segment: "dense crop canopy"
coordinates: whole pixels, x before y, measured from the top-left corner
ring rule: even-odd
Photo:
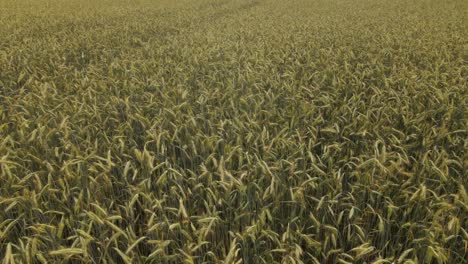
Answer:
[[[5,263],[326,263],[465,263],[468,256],[467,127],[468,36],[465,0],[284,0],[0,0],[0,259]]]

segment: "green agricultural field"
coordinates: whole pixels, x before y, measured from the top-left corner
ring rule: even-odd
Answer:
[[[22,263],[170,263],[271,264],[278,263],[331,264],[465,264],[468,255],[468,0],[0,0],[0,260],[3,264]]]

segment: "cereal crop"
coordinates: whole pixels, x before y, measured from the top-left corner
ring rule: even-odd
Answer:
[[[418,264],[463,264],[468,258],[468,166],[467,141],[468,109],[468,1],[462,0],[107,0],[0,0],[0,260],[4,263],[230,263]]]

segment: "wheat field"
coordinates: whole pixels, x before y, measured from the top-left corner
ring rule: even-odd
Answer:
[[[464,0],[283,0],[0,0],[0,260],[4,263],[233,263],[418,264],[464,264],[468,258],[467,130],[468,76],[468,2]]]

